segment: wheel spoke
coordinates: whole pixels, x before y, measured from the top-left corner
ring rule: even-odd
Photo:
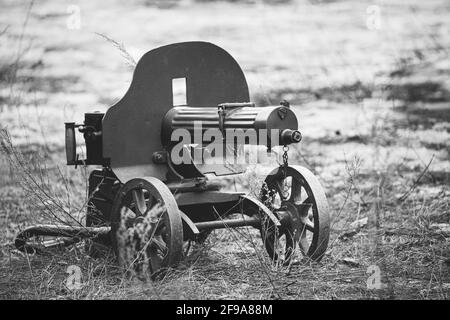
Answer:
[[[121,208],[121,218],[124,224],[125,228],[129,228],[133,226],[134,225],[134,221],[136,218],[136,214],[129,208],[125,206]]]
[[[151,195],[150,194],[147,200],[146,207],[146,211],[147,211],[146,213],[152,209],[155,204],[155,198]]]
[[[157,221],[154,225],[155,230],[155,234],[162,235],[162,236],[166,235],[167,232],[166,227],[163,220],[163,217],[159,217]]]
[[[163,239],[158,239],[161,237],[154,236],[152,240],[152,242],[151,246],[152,246],[161,252],[165,255],[168,249],[168,248],[166,244]]]
[[[308,217],[309,215],[310,210],[311,206],[310,204],[300,204],[296,205],[296,206],[298,214],[302,217]]]
[[[163,259],[162,259],[159,257],[157,248],[150,246],[149,251],[148,249],[150,264],[151,268],[151,272],[154,273],[158,271],[161,267]]]
[[[188,240],[183,243],[183,253],[184,257],[187,257],[190,253],[190,251],[193,245],[194,241]]]
[[[303,204],[312,204],[312,199],[309,195],[302,203]]]
[[[283,185],[284,180],[280,180],[282,181],[276,181],[275,184],[275,188],[279,195],[282,200],[286,200],[287,198],[287,196],[284,191],[284,183]]]
[[[143,215],[146,213],[147,209],[144,193],[142,189],[136,189],[132,191],[133,200],[136,206],[137,214],[142,215]]]
[[[301,201],[301,187],[302,187],[299,180],[297,180],[292,177],[291,191],[291,195],[290,196],[289,201],[296,203],[300,201]]]
[[[275,182],[274,186],[276,193],[278,193],[280,196],[281,197],[282,192],[282,188],[279,182],[277,182],[279,181]]]
[[[314,225],[312,221],[306,216],[302,216],[300,219],[301,223],[305,226],[306,230],[311,231],[309,232],[314,232]]]
[[[296,207],[300,216],[305,217],[311,217],[311,209],[313,204],[312,202],[312,198],[308,196],[302,203],[298,204],[296,204]]]

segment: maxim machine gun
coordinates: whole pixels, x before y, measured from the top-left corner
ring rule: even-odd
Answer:
[[[35,252],[45,247],[73,244],[85,238],[94,238],[89,253],[94,254],[104,247],[112,247],[118,256],[122,246],[121,233],[143,232],[144,241],[133,236],[125,244],[145,253],[151,274],[176,265],[186,252],[188,243],[204,241],[212,229],[250,226],[259,229],[266,250],[273,260],[289,264],[297,251],[313,260],[320,260],[327,248],[330,228],[329,210],[324,192],[316,177],[306,168],[288,164],[287,145],[300,142],[301,137],[296,116],[285,100],[278,106],[259,107],[249,102],[249,91],[243,72],[237,63],[227,52],[215,45],[203,42],[187,42],[168,45],[150,51],[142,57],[136,67],[131,85],[124,97],[104,113],[86,113],[84,124],[66,123],[66,152],[68,165],[93,165],[98,166],[90,173],[88,206],[85,226],[37,225],[23,231],[16,237],[16,247],[22,251]],[[283,161],[267,175],[257,198],[241,193],[219,191],[224,179],[208,179],[206,175],[225,176],[244,172],[244,165],[235,163],[244,145],[263,145],[270,151],[273,146],[283,146]],[[81,160],[76,152],[76,129],[84,135],[87,157]],[[38,246],[31,239],[44,236],[53,238]]]

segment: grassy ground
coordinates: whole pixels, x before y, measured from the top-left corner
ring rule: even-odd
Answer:
[[[445,1],[380,1],[380,30],[368,30],[366,23],[370,18],[366,10],[373,2],[349,1],[295,1],[274,5],[267,1],[249,1],[239,4],[223,1],[175,1],[172,5],[159,1],[112,2],[107,7],[90,1],[78,1],[81,15],[81,29],[68,29],[68,1],[19,2],[2,0],[0,6],[0,126],[8,132],[24,160],[20,171],[12,167],[5,152],[0,153],[0,298],[96,299],[100,298],[273,299],[402,299],[448,299],[450,294],[450,161],[449,4]],[[217,230],[193,257],[168,274],[166,278],[155,283],[126,278],[111,258],[93,259],[86,256],[81,247],[48,256],[27,256],[16,251],[12,243],[16,232],[35,222],[52,221],[46,200],[59,199],[65,211],[77,216],[86,201],[86,171],[64,166],[63,121],[81,121],[85,111],[104,110],[123,95],[131,81],[132,69],[114,46],[96,33],[103,34],[123,44],[136,61],[147,50],[167,43],[192,40],[210,41],[223,47],[235,57],[246,73],[253,101],[263,105],[276,104],[283,98],[290,101],[299,119],[304,139],[299,146],[290,150],[290,162],[306,166],[316,173],[327,191],[333,218],[331,240],[327,254],[319,264],[300,263],[289,269],[271,266],[265,255],[259,235],[255,230]],[[78,265],[81,269],[84,288],[71,292],[66,286],[68,265]],[[368,267],[379,266],[383,288],[379,290],[367,289]],[[251,179],[256,169],[251,167],[248,173],[234,179],[236,187],[249,192],[259,181]],[[351,222],[368,217],[367,225],[359,228],[352,227]],[[47,194],[37,203],[35,186],[40,186]],[[57,210],[58,218],[70,218]],[[18,184],[25,177],[25,187]]]

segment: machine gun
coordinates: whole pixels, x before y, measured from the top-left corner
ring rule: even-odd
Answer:
[[[57,237],[43,246],[68,245],[89,237],[95,239],[91,253],[103,247],[112,247],[118,256],[121,248],[120,233],[144,225],[147,235],[147,244],[132,244],[147,252],[151,272],[155,273],[177,264],[185,253],[185,244],[194,241],[202,243],[213,229],[251,226],[259,229],[265,247],[271,259],[289,264],[298,248],[304,256],[314,260],[321,259],[327,248],[330,229],[330,219],[326,196],[316,177],[307,168],[288,164],[287,150],[289,145],[301,141],[297,118],[286,101],[277,106],[259,107],[250,102],[248,86],[240,66],[226,51],[215,45],[203,42],[187,42],[168,45],[150,51],[141,58],[136,67],[131,85],[124,97],[104,113],[86,113],[83,124],[65,123],[67,165],[96,165],[89,178],[89,202],[86,218],[86,226],[78,227],[43,225],[30,227],[19,234],[15,241],[18,249],[33,252],[37,251],[30,239],[38,235]],[[229,161],[237,158],[240,145],[265,145],[268,150],[277,145],[284,146],[283,163],[272,170],[265,179],[258,199],[242,193],[221,191],[221,184],[212,182],[207,177],[208,173],[220,176],[242,173],[245,168]],[[76,129],[83,134],[86,148],[86,159],[80,159],[76,151]],[[175,106],[174,85],[180,79],[184,86],[184,102]]]

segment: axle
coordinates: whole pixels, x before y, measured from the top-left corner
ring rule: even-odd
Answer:
[[[261,219],[258,217],[248,217],[250,218],[229,219],[225,219],[209,221],[195,223],[195,225],[200,231],[217,229],[230,228],[244,227],[249,226],[257,228],[261,227]]]

